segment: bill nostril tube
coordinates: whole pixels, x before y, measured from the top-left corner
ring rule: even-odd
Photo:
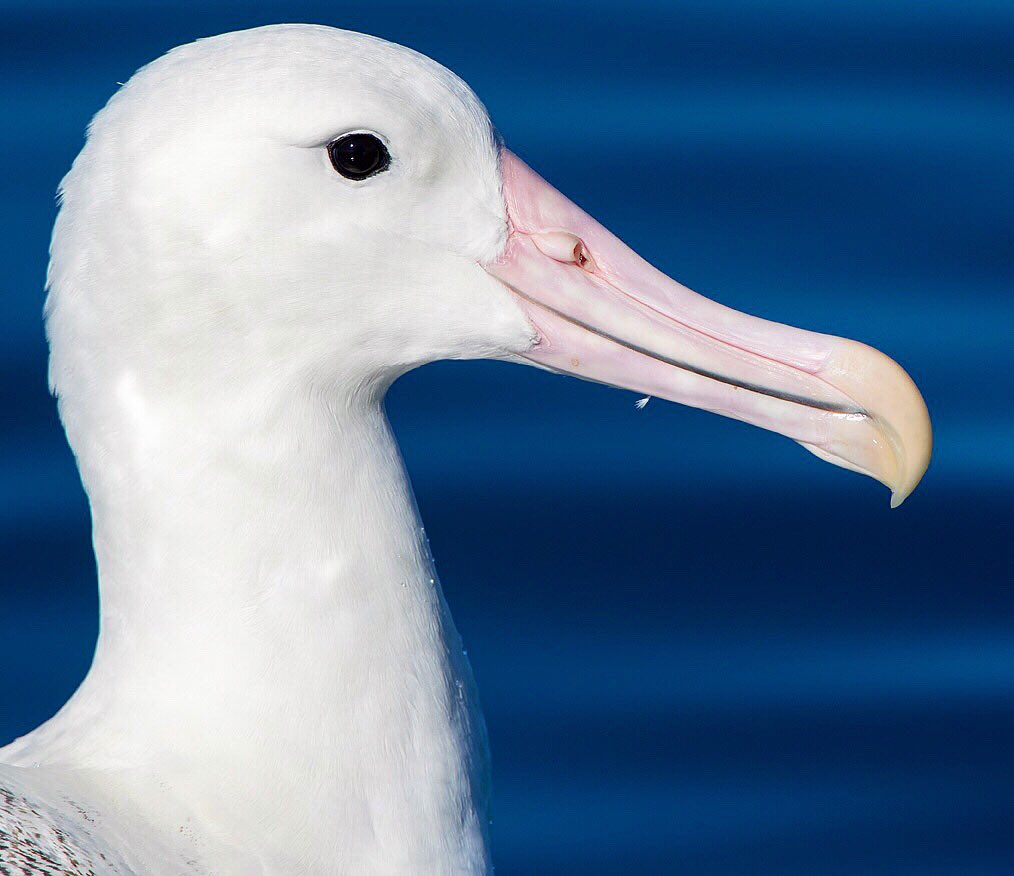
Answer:
[[[538,249],[547,256],[557,261],[568,264],[573,264],[592,273],[595,269],[595,265],[587,248],[581,239],[575,235],[561,230],[532,233],[530,237]]]

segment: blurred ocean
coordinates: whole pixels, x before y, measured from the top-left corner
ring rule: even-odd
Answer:
[[[429,366],[398,381],[389,402],[447,594],[479,678],[494,753],[494,854],[500,873],[995,876],[1014,873],[1014,363],[1010,342],[1014,327],[1014,3],[983,0],[916,4],[894,0],[570,3],[535,2],[210,2],[202,4],[0,0],[2,283],[0,479],[0,743],[31,728],[57,710],[85,673],[96,633],[96,597],[87,505],[47,391],[40,308],[55,185],[79,149],[88,119],[136,67],[179,43],[204,35],[278,21],[314,21],[375,33],[431,55],[463,76],[482,97],[510,147],[663,270],[730,305],[804,327],[859,338],[897,357],[921,386],[935,422],[936,457],[920,489],[895,513],[879,485],[821,463],[791,442],[744,425],[655,400],[638,412],[633,395],[509,365],[458,362]]]

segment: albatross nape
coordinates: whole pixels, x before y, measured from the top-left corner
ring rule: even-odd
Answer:
[[[318,26],[287,25],[223,35],[178,48],[139,71],[94,119],[85,146],[61,186],[62,204],[53,235],[47,310],[52,386],[91,504],[101,592],[101,626],[93,666],[78,691],[52,720],[0,751],[0,826],[11,838],[2,854],[30,870],[56,860],[69,873],[476,873],[488,871],[488,748],[470,670],[430,563],[406,475],[383,413],[384,391],[405,370],[442,358],[496,358],[531,364],[700,407],[786,434],[823,458],[882,480],[898,504],[914,489],[930,460],[930,425],[920,393],[899,365],[863,344],[778,325],[724,308],[657,272],[501,145],[480,102],[461,80],[426,57],[379,39]]]

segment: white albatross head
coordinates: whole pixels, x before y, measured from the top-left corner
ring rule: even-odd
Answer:
[[[871,475],[889,486],[897,505],[913,490],[928,465],[932,439],[926,406],[908,375],[887,356],[856,342],[795,329],[735,312],[696,294],[658,272],[501,146],[482,105],[464,82],[430,59],[379,39],[318,26],[285,25],[228,34],[178,48],[138,72],[94,120],[86,146],[62,185],[63,206],[54,232],[48,310],[52,380],[72,442],[79,449],[105,399],[124,399],[124,375],[166,395],[187,387],[284,386],[380,392],[404,370],[438,358],[511,358],[713,411],[785,434],[830,462]]]

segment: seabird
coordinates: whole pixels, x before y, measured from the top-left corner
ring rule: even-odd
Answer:
[[[926,406],[912,381],[895,362],[865,345],[749,317],[698,295],[654,269],[501,144],[481,103],[461,80],[429,58],[377,38],[319,26],[285,24],[223,35],[179,47],[137,72],[93,119],[85,146],[62,183],[52,244],[46,309],[51,386],[91,504],[101,598],[100,635],[88,677],[55,718],[0,750],[0,857],[6,872],[85,874],[449,874],[489,872],[487,742],[471,672],[437,582],[409,484],[383,410],[384,392],[401,373],[436,359],[494,358],[523,363],[710,410],[782,433],[828,461],[882,480],[898,505],[914,489],[929,462],[931,435]]]

